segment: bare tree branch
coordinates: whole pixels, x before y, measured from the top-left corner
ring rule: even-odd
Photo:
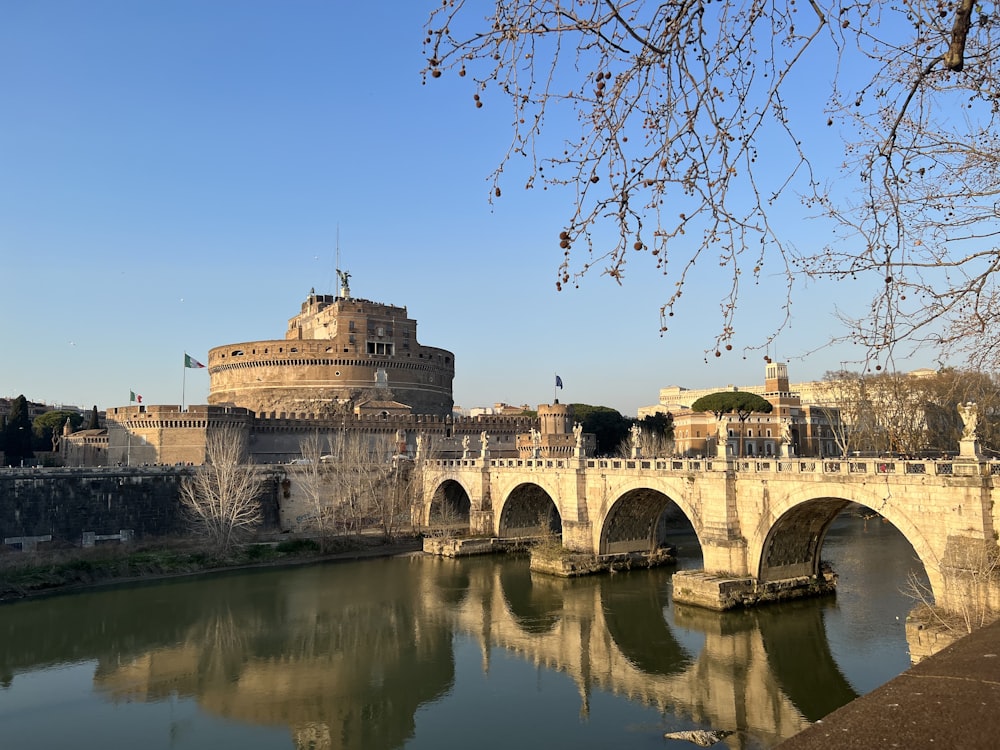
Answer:
[[[789,324],[796,285],[814,279],[846,283],[844,299],[859,299],[841,310],[846,329],[832,339],[864,346],[872,360],[886,362],[900,344],[934,347],[941,355],[970,354],[970,364],[1000,365],[1000,352],[969,345],[971,335],[998,339],[997,243],[1000,88],[1000,29],[988,7],[977,12],[971,1],[910,0],[901,5],[810,0],[811,12],[803,19],[794,0],[763,4],[757,0],[509,0],[494,2],[485,21],[479,13],[483,4],[444,0],[429,15],[425,40],[429,79],[453,70],[471,78],[477,108],[494,92],[512,105],[512,142],[492,177],[490,201],[500,197],[500,181],[516,162],[525,164],[527,188],[567,188],[572,200],[557,240],[564,257],[557,270],[556,288],[578,285],[592,269],[624,284],[628,261],[649,263],[665,276],[660,328],[665,333],[683,310],[683,293],[695,277],[709,275],[719,292],[717,333],[706,353],[765,347]],[[758,284],[778,278],[786,297],[763,331],[756,316],[751,334],[738,336],[738,310],[748,282]],[[788,215],[793,202],[805,206],[801,219],[817,221],[816,237],[831,233],[831,239],[799,250],[788,241]],[[824,120],[843,141],[841,170],[820,180],[815,167],[827,158],[829,141],[818,136],[815,125]],[[825,105],[801,94],[829,86]]]

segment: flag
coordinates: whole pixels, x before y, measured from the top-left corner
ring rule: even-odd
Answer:
[[[206,366],[190,356],[185,352],[184,366],[187,368],[205,368]]]
[[[560,389],[563,388],[563,384],[562,380],[560,376],[556,375],[555,378],[555,386]]]
[[[136,402],[140,404],[142,403],[142,395],[137,395],[134,391],[130,391],[130,400],[129,398],[130,403]]]

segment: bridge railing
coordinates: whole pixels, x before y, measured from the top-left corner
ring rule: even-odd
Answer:
[[[747,457],[736,459],[673,458],[508,458],[484,459],[477,457],[465,459],[432,459],[428,464],[444,469],[506,468],[535,470],[588,469],[686,474],[732,470],[742,474],[788,473],[856,476],[861,475],[920,475],[949,476],[957,473],[995,476],[1000,475],[1000,461],[978,462],[957,462],[953,460],[885,458],[829,457],[788,458],[784,457]],[[957,463],[963,467],[958,471],[954,470]]]

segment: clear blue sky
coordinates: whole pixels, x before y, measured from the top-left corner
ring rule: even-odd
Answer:
[[[420,84],[422,25],[431,3],[411,1],[386,6],[331,0],[172,0],[168,2],[36,0],[0,3],[0,258],[2,262],[0,395],[103,408],[127,404],[130,390],[142,394],[146,403],[181,403],[206,403],[208,372],[182,369],[185,351],[203,362],[214,345],[280,337],[311,288],[334,294],[337,244],[355,296],[408,307],[421,344],[451,349],[456,357],[455,400],[461,407],[550,402],[557,373],[565,384],[559,400],[612,406],[627,415],[656,400],[662,386],[708,387],[761,382],[764,365],[761,353],[704,359],[717,327],[718,292],[710,275],[685,294],[688,303],[671,333],[660,336],[658,313],[668,282],[640,261],[631,265],[623,287],[593,272],[578,289],[555,291],[559,234],[573,193],[517,190],[524,177],[513,174],[500,200],[490,207],[488,178],[509,142],[510,106],[496,95],[476,110],[469,82],[454,78]],[[858,354],[831,349],[798,361],[832,331],[835,288],[809,289],[797,306],[795,321],[770,354],[789,363],[793,380],[815,379]],[[745,299],[738,345],[759,343],[784,293],[779,285],[757,289]]]

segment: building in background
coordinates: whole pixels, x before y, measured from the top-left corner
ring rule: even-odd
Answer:
[[[670,386],[660,390],[660,404],[638,409],[638,418],[663,413],[671,413],[674,424],[675,451],[678,455],[715,457],[721,455],[719,444],[725,444],[725,455],[753,457],[804,456],[830,456],[840,454],[834,431],[841,428],[839,410],[835,404],[803,404],[801,392],[790,384],[786,363],[767,362],[763,385],[689,390],[678,386]],[[771,403],[773,408],[770,413],[752,414],[742,422],[735,414],[725,415],[718,421],[711,412],[696,412],[690,407],[701,397],[724,391],[741,391],[759,395]]]

